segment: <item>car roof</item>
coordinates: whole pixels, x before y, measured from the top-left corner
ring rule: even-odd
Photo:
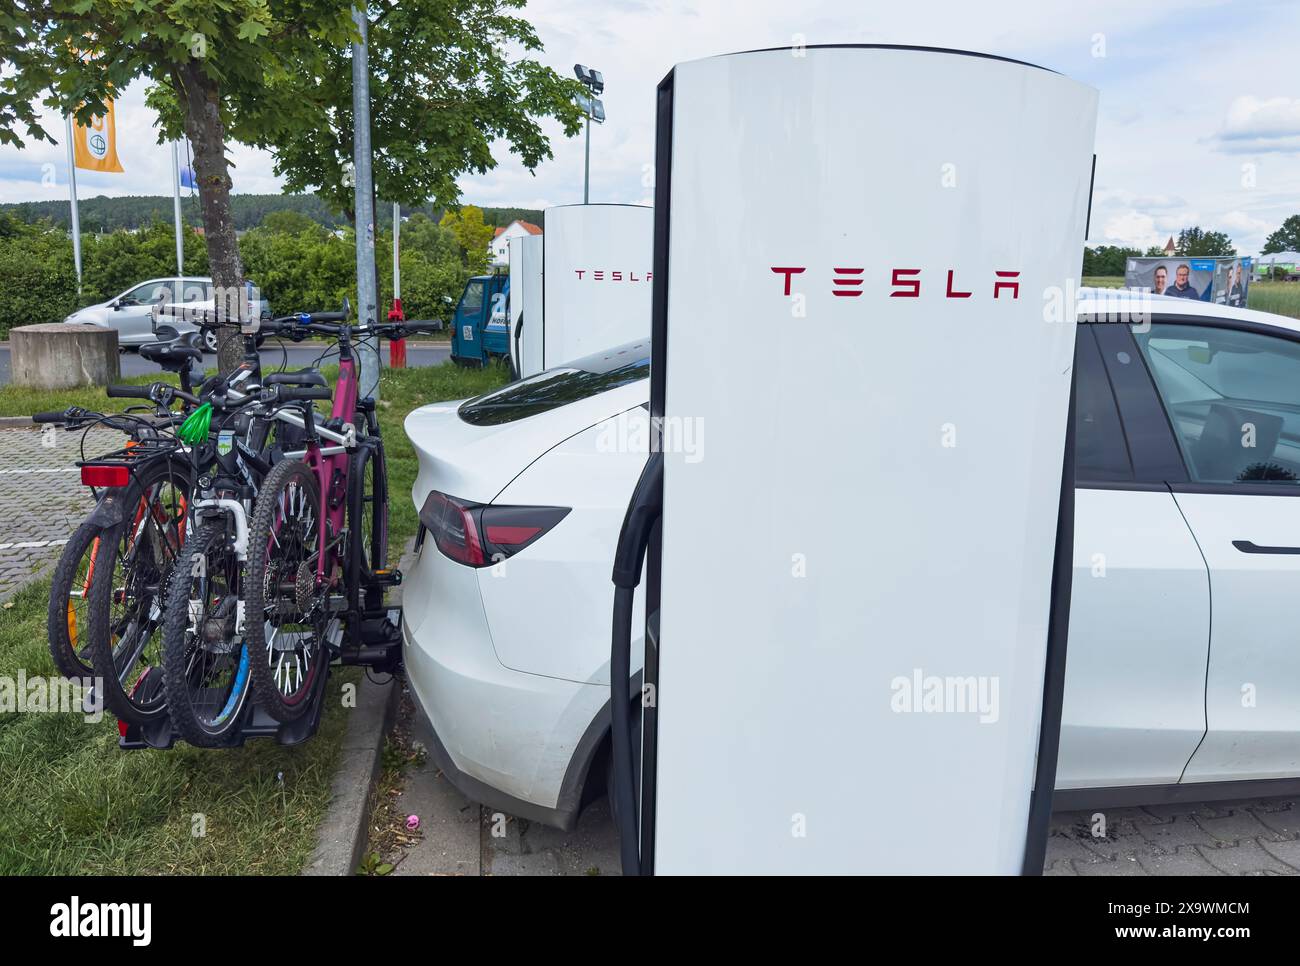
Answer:
[[[1149,311],[1153,317],[1211,318],[1273,327],[1300,334],[1300,319],[1254,310],[1199,300],[1155,295],[1146,290],[1085,287],[1079,290],[1077,312],[1080,317],[1127,311]]]

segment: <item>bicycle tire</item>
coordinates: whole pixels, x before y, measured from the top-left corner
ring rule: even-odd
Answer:
[[[249,545],[245,601],[245,635],[250,652],[252,689],[259,707],[278,722],[286,723],[301,717],[310,707],[318,675],[328,660],[323,639],[327,590],[315,586],[315,555],[320,550],[320,500],[317,479],[308,466],[299,460],[286,459],[276,464],[264,479],[249,527]],[[294,518],[298,533],[294,541],[280,541],[291,512],[305,514]],[[283,622],[268,630],[267,609],[272,599]],[[295,589],[292,599],[283,598],[286,575]],[[280,633],[285,633],[286,646],[275,647]],[[285,688],[296,671],[297,686]],[[274,585],[274,598],[267,592]]]
[[[122,521],[102,531],[100,558],[90,592],[91,656],[96,678],[101,679],[104,706],[121,721],[144,725],[166,714],[164,691],[144,686],[148,675],[162,672],[162,625],[168,583],[183,546],[189,488],[187,467],[167,459],[154,461],[139,471],[126,491],[125,505],[130,509]]]
[[[204,646],[203,635],[210,620],[230,621],[232,607],[236,616],[241,572],[225,524],[206,524],[188,538],[176,565],[168,588],[163,624],[163,679],[167,709],[174,732],[195,747],[220,747],[241,722],[251,688],[249,670],[252,654],[246,643],[230,644],[233,635],[224,635],[219,652]],[[208,598],[219,591],[212,603],[221,616],[207,617]],[[196,599],[202,609],[196,615],[191,603]]]
[[[100,543],[101,526],[86,520],[76,528],[66,542],[53,572],[50,599],[47,615],[47,638],[49,650],[56,668],[66,678],[74,680],[93,678],[94,670],[89,652],[92,639],[89,629],[89,594]]]
[[[386,465],[381,441],[373,445],[360,447],[352,456],[349,471],[349,580],[355,581],[364,594],[363,604],[369,611],[382,605],[383,589],[370,589],[376,571],[386,569],[388,551]]]

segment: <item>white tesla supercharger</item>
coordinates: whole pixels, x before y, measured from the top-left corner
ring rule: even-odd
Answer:
[[[611,681],[628,681],[630,602],[647,545],[645,681],[612,691],[617,812],[622,820],[624,871],[667,873],[1008,873],[1041,871],[1055,767],[1068,619],[1071,556],[1073,311],[1058,301],[1078,281],[1090,199],[1097,93],[1047,69],[980,54],[915,48],[828,47],[766,50],[677,65],[658,88],[651,386],[652,453],[628,510],[616,557]]]
[[[542,321],[542,308],[544,236],[525,235],[509,239],[510,296],[509,301],[509,341],[511,358],[514,362],[517,376],[522,377],[542,371],[542,338],[530,338],[533,328],[540,332]]]
[[[517,266],[514,246],[511,253],[511,345],[520,378],[631,341],[649,338],[652,273],[653,210],[645,206],[606,204],[558,206],[545,210],[545,231],[541,239],[523,239]],[[515,299],[521,291],[524,305],[522,327]]]

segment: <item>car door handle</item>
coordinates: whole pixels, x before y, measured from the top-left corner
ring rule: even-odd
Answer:
[[[1269,554],[1300,555],[1300,547],[1288,546],[1262,546],[1248,540],[1235,540],[1231,542],[1235,548],[1244,553],[1257,554]]]

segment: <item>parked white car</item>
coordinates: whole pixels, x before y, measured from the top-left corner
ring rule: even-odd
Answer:
[[[89,323],[116,329],[120,347],[133,347],[157,341],[154,331],[156,305],[183,304],[190,308],[211,308],[213,304],[212,279],[207,277],[149,279],[108,300],[77,310],[63,320],[67,323]],[[204,329],[182,318],[173,317],[162,320],[183,335],[193,332],[202,332],[203,347],[211,353],[217,350],[219,339],[218,332],[210,328]],[[269,308],[264,301],[250,302],[250,312],[259,315],[269,315]]]
[[[1074,582],[1056,801],[1061,808],[1291,792],[1300,782],[1300,649],[1289,638],[1300,616],[1300,320],[1192,301],[1148,297],[1149,326],[1103,321],[1117,307],[1140,308],[1136,294],[1087,292],[1079,304]],[[470,401],[421,407],[405,421],[421,465],[412,495],[428,534],[405,580],[405,657],[409,682],[434,731],[432,754],[448,777],[470,798],[531,819],[570,829],[584,803],[604,792],[608,756],[611,569],[616,536],[646,455],[649,346],[642,342],[552,369]],[[631,626],[644,628],[641,599]]]

